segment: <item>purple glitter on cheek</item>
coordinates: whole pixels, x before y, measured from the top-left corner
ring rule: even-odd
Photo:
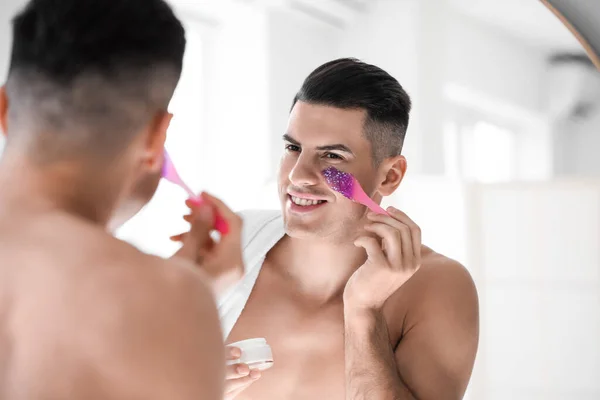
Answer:
[[[349,199],[353,199],[353,185],[354,179],[352,175],[348,173],[343,172],[339,170],[334,167],[329,167],[322,171],[322,175],[323,175],[328,185],[334,190],[340,193]]]

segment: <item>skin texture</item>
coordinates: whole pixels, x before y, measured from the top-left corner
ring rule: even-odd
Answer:
[[[158,113],[136,137],[120,158],[108,167],[88,162],[88,157],[75,156],[41,168],[28,154],[25,144],[10,140],[11,135],[21,133],[12,128],[8,116],[10,102],[4,90],[0,90],[0,120],[3,132],[8,135],[7,146],[0,165],[0,327],[0,398],[13,400],[42,399],[222,399],[224,367],[224,349],[214,301],[205,277],[194,264],[182,258],[165,260],[149,256],[116,239],[107,232],[109,218],[140,177],[156,176],[160,168],[165,135],[172,116],[165,112]],[[197,213],[191,237],[198,243],[208,237],[213,212],[208,208]]]
[[[478,344],[479,322],[477,293],[470,275],[463,266],[423,245],[419,227],[404,212],[389,208],[390,217],[371,215],[365,208],[328,189],[320,173],[325,168],[332,165],[355,176],[369,195],[378,202],[398,189],[406,170],[406,160],[401,156],[386,159],[376,167],[372,161],[370,143],[361,131],[367,114],[362,110],[347,110],[298,102],[292,111],[284,141],[285,151],[279,168],[279,191],[287,235],[268,253],[256,284],[245,308],[227,340],[228,343],[254,337],[264,337],[273,349],[275,365],[260,376],[249,377],[247,365],[240,374],[232,367],[227,372],[226,399],[396,399],[461,399],[470,378]],[[309,212],[301,212],[291,204],[289,193],[299,196],[312,196],[328,202]],[[338,150],[341,143],[352,153]]]

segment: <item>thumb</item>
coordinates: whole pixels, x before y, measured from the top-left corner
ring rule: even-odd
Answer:
[[[375,263],[386,263],[387,260],[381,246],[380,242],[376,239],[372,237],[368,236],[360,236],[354,243],[355,246],[364,248],[367,254],[368,259]]]

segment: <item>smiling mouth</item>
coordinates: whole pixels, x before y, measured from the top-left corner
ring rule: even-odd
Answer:
[[[297,197],[290,195],[289,196],[289,197],[294,204],[300,206],[304,206],[304,207],[317,205],[322,204],[326,202],[325,200],[311,200]]]

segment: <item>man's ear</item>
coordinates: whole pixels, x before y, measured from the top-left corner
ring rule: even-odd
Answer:
[[[173,117],[173,114],[165,111],[157,114],[150,125],[146,142],[145,154],[144,159],[145,163],[149,168],[149,172],[154,172],[158,171],[162,168],[164,149],[167,132]]]
[[[381,162],[379,169],[382,178],[381,179],[378,191],[382,196],[389,196],[394,193],[402,181],[406,173],[407,167],[407,161],[405,157],[401,155],[389,158],[388,158]]]
[[[0,130],[3,136],[7,137],[8,131],[8,99],[5,85],[0,88]]]

